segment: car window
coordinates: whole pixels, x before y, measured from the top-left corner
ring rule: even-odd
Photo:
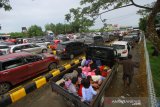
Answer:
[[[4,49],[9,48],[8,46],[0,46],[0,49]]]
[[[96,58],[106,59],[108,56],[108,54],[106,50],[102,49],[94,49],[92,53],[92,55]]]
[[[37,47],[41,47],[35,44],[29,44],[33,47],[31,48]]]
[[[67,45],[61,44],[59,43],[57,47],[58,50],[62,50],[67,47],[65,46]]]
[[[94,41],[97,42],[103,41],[103,38],[100,36],[96,36],[95,38],[94,36]]]
[[[118,49],[125,49],[125,45],[121,45],[113,44],[113,48]]]
[[[33,46],[29,45],[23,45],[22,48],[23,49],[33,48]]]
[[[20,46],[15,47],[13,48],[13,52],[17,52],[15,51],[20,50],[23,48]]]
[[[7,61],[2,63],[2,70],[5,70],[13,68],[20,66],[24,64],[23,60],[20,58],[16,59],[15,59]]]
[[[24,58],[27,63],[30,63],[42,60],[43,59],[42,56],[34,55],[32,56],[28,56]]]

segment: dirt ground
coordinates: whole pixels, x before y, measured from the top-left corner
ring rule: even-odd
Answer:
[[[106,96],[104,100],[105,107],[144,107],[148,107],[147,100],[148,95],[147,90],[147,79],[145,65],[144,52],[143,43],[141,43],[138,45],[132,50],[133,60],[137,62],[140,62],[140,66],[137,70],[136,68],[135,71],[132,83],[130,89],[124,87],[122,79],[122,74],[123,70],[122,66],[119,66],[119,70],[114,77],[112,82],[111,83],[109,88],[107,89],[106,90],[105,96]],[[48,84],[43,87],[31,93],[24,98],[17,102],[10,105],[9,107],[66,107],[66,105],[62,98],[55,93],[50,91],[52,90],[51,89],[49,84]],[[128,101],[130,97],[130,100],[138,101],[140,102],[129,104],[131,105],[126,105],[122,104],[124,99]],[[117,99],[117,103],[116,101]]]

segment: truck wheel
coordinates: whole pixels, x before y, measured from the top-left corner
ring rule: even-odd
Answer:
[[[5,83],[0,83],[0,94],[3,94],[9,91],[11,87],[12,86],[8,83],[3,82]]]
[[[72,53],[70,56],[70,59],[73,59],[74,57],[74,55]]]
[[[42,52],[43,53],[47,53],[47,49],[43,49]]]
[[[57,64],[55,63],[51,63],[48,68],[49,70],[50,71],[56,68],[57,68]]]

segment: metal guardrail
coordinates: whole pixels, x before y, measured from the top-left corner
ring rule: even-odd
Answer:
[[[144,44],[145,52],[146,64],[147,78],[148,87],[149,101],[150,107],[159,107],[157,105],[157,101],[155,91],[153,82],[151,69],[150,64],[148,51],[146,45],[146,40],[144,35]]]

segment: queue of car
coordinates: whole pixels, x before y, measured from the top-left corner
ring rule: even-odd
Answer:
[[[39,74],[48,70],[51,70],[56,68],[59,63],[59,60],[69,58],[67,59],[72,59],[77,55],[81,54],[85,52],[88,46],[101,46],[101,45],[105,46],[105,41],[102,33],[98,34],[88,33],[90,34],[78,34],[78,36],[72,35],[71,34],[67,36],[67,35],[63,37],[62,35],[59,36],[50,41],[48,41],[43,38],[35,39],[36,38],[22,39],[18,38],[19,42],[17,42],[18,44],[13,45],[7,44],[3,44],[7,42],[1,42],[0,45],[0,94],[6,93],[8,91],[15,85],[28,79],[34,77]],[[132,46],[130,42],[135,40],[138,38],[131,40],[120,41],[116,41],[111,45],[117,52],[121,58],[127,58],[130,50],[130,45]],[[48,51],[48,47],[51,49],[56,51],[56,55],[50,54]]]

